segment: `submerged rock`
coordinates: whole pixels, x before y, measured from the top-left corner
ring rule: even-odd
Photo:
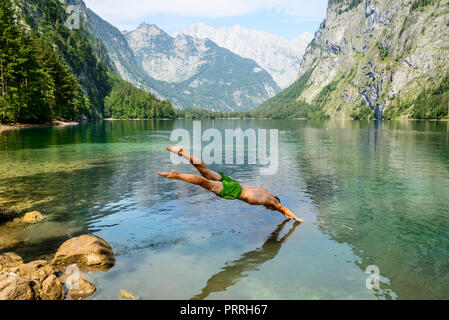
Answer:
[[[120,297],[123,299],[132,300],[136,300],[139,298],[130,292],[126,290],[122,290],[120,293]]]
[[[12,236],[11,235],[7,235],[1,234],[3,231],[4,230],[0,230],[0,250],[3,250],[14,247],[20,244],[22,241],[18,239],[16,239]]]
[[[34,211],[26,213],[22,218],[21,221],[22,222],[26,224],[34,224],[39,222],[45,219],[45,216],[40,213],[41,212],[35,211]]]
[[[69,296],[74,300],[82,300],[93,295],[95,293],[96,289],[95,285],[94,285],[90,282],[82,278],[80,278],[78,282],[77,286],[71,288],[68,292]]]
[[[18,245],[26,239],[28,235],[26,230],[26,226],[31,224],[35,224],[47,218],[39,212],[35,211],[30,212],[26,213],[22,218],[18,211],[5,211],[0,208],[0,250],[4,250]],[[9,212],[6,215],[5,212]]]
[[[10,221],[7,220],[4,224],[4,227],[11,228],[16,228],[21,227],[32,224],[35,224],[42,221],[46,219],[46,216],[37,211],[26,212],[22,217],[15,217],[14,215],[14,219],[9,219]]]
[[[0,207],[0,222],[3,220],[10,220],[16,217],[20,214],[18,211],[14,210],[9,210],[3,207]]]
[[[113,251],[109,244],[101,238],[91,235],[82,235],[68,240],[61,245],[55,255],[53,262],[55,264],[62,264],[66,265],[75,263],[80,266],[94,267],[95,268],[106,270],[112,267],[115,263],[115,259]]]

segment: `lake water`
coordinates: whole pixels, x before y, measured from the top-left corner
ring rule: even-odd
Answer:
[[[222,171],[246,185],[260,185],[279,195],[283,203],[306,221],[296,228],[280,214],[236,201],[223,200],[206,191],[179,181],[166,180],[156,175],[156,171],[173,169],[168,152],[164,150],[173,129],[182,128],[192,131],[192,121],[174,121],[130,121],[96,122],[73,127],[46,127],[0,132],[0,205],[21,210],[37,210],[48,216],[46,221],[6,234],[0,230],[0,241],[17,241],[15,245],[0,250],[18,252],[28,261],[41,257],[51,257],[63,241],[77,235],[91,233],[104,238],[116,252],[116,265],[108,272],[91,274],[87,277],[97,286],[97,293],[90,299],[119,299],[120,290],[126,289],[144,299],[449,299],[449,122],[378,121],[317,121],[229,120],[202,121],[202,128],[233,129],[279,129],[279,170],[276,176],[260,176],[259,165],[212,165],[212,169]],[[376,265],[380,271],[380,290],[371,290],[366,287],[366,267]],[[187,164],[175,167],[180,172],[195,173],[195,169]]]

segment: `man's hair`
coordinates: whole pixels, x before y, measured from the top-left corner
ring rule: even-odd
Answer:
[[[281,199],[280,201],[279,197],[275,196],[275,197],[279,202],[280,203],[281,203]]]

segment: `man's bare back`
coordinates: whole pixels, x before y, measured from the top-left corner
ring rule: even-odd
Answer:
[[[299,222],[304,222],[295,216],[289,209],[281,205],[280,200],[267,191],[266,189],[254,186],[241,186],[233,179],[208,169],[205,164],[184,151],[183,147],[178,146],[174,147],[166,147],[167,150],[185,158],[189,160],[192,165],[195,166],[202,176],[189,174],[183,174],[173,170],[170,172],[158,172],[157,175],[171,179],[182,180],[202,187],[225,199],[237,199],[245,202],[251,205],[262,205],[271,210],[280,212],[287,218],[293,219]]]

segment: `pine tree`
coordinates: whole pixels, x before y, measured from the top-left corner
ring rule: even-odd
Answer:
[[[14,69],[16,66],[18,57],[17,54],[20,47],[18,42],[20,31],[16,24],[15,13],[12,4],[10,0],[2,0],[0,3],[0,71],[1,93],[3,110],[2,111],[2,119],[7,119],[10,106],[9,96],[17,90],[16,86],[15,88],[16,80]]]

